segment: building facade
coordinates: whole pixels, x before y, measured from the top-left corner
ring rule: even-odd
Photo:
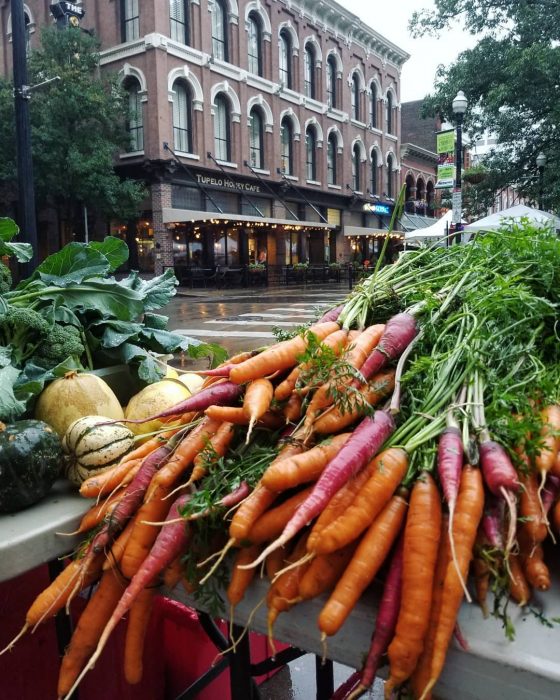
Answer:
[[[94,30],[101,42],[101,68],[118,75],[131,105],[130,149],[118,157],[116,168],[124,175],[146,181],[151,195],[138,222],[111,222],[111,233],[122,235],[133,226],[141,267],[159,272],[167,266],[237,267],[266,263],[272,267],[349,261],[353,254],[352,240],[370,230],[386,228],[401,177],[400,70],[408,55],[333,0],[85,0],[82,27]],[[37,27],[53,21],[48,2],[28,0],[25,9],[31,47],[38,38]],[[1,69],[5,75],[11,71],[10,0],[0,0],[0,18],[3,30]],[[380,204],[364,212],[364,203]]]

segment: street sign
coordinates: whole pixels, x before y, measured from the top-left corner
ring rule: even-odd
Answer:
[[[452,222],[457,224],[461,223],[462,219],[462,194],[461,190],[455,190],[452,194]]]

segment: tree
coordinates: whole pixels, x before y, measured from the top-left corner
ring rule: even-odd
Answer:
[[[33,92],[30,104],[34,174],[38,208],[54,207],[68,232],[81,232],[83,223],[83,206],[103,217],[133,218],[144,195],[144,185],[134,180],[120,178],[114,169],[114,156],[128,144],[126,127],[128,103],[114,76],[99,72],[99,41],[80,30],[71,28],[63,30],[48,28],[42,32],[40,48],[32,52],[28,59],[29,81],[33,85],[58,75],[61,79]],[[13,98],[10,85],[4,80],[0,85],[0,116],[3,126],[0,137],[0,182],[7,187],[15,179],[14,118],[2,119],[13,114]]]
[[[463,51],[452,65],[439,67],[436,76],[434,93],[426,98],[423,113],[427,116],[438,112],[451,121],[453,117],[451,103],[458,90],[463,90],[470,101],[465,119],[466,130],[475,137],[488,130],[496,134],[500,146],[483,159],[490,175],[477,189],[487,198],[491,197],[490,185],[498,189],[514,186],[528,199],[537,202],[539,193],[539,174],[535,158],[541,150],[546,156],[548,164],[544,173],[544,203],[546,209],[558,209],[560,205],[560,92],[560,3],[556,0],[435,0],[435,10],[415,12],[409,25],[415,36],[443,31],[455,22],[461,22],[471,34],[481,34],[481,39],[473,49]]]

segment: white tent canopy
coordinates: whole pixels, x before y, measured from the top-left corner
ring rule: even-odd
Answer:
[[[490,231],[498,229],[508,220],[513,220],[517,223],[524,218],[528,219],[530,223],[539,227],[543,227],[553,225],[556,229],[560,229],[560,219],[553,214],[536,209],[520,204],[490,215],[463,227],[464,231]]]
[[[437,239],[441,239],[449,235],[449,231],[451,224],[452,216],[452,212],[449,211],[432,225],[428,227],[419,229],[405,233],[405,242],[434,243]]]

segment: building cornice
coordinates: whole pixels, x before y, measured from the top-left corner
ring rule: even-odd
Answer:
[[[438,157],[436,153],[411,143],[403,143],[401,146],[401,160],[407,157],[413,157],[435,165],[438,161]]]
[[[366,24],[358,17],[333,0],[275,0],[298,14],[301,18],[305,18],[312,22],[319,28],[345,41],[347,45],[356,44],[362,47],[367,54],[375,54],[383,61],[392,64],[400,69],[411,55],[384,37]]]

